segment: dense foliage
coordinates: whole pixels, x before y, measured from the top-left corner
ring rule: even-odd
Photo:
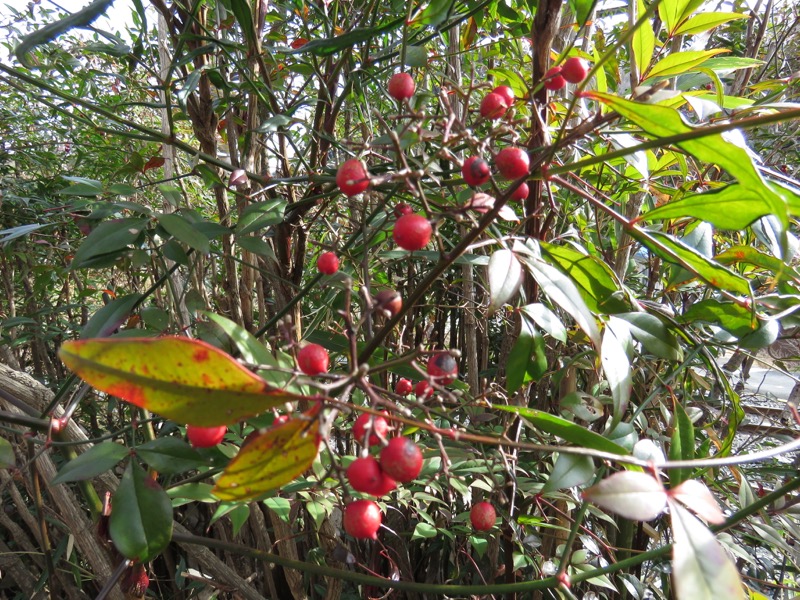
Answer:
[[[0,429],[0,560],[2,597],[190,597],[307,598],[418,597],[650,598],[780,597],[798,592],[797,396],[765,399],[742,382],[752,360],[790,377],[800,292],[795,231],[800,209],[797,84],[800,12],[788,3],[706,5],[700,0],[636,1],[623,6],[580,0],[425,2],[210,0],[133,2],[125,26],[98,18],[113,2],[96,0],[71,16],[36,3],[2,18],[8,60],[0,64],[0,275]]]

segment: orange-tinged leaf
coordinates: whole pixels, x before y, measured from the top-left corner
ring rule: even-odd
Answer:
[[[143,173],[151,169],[160,167],[165,164],[165,158],[161,156],[152,156],[143,167],[142,170]]]
[[[305,398],[299,395],[273,388],[257,375],[249,371],[224,352],[204,342],[181,337],[164,337],[160,338],[114,338],[92,339],[64,342],[58,354],[66,366],[95,388],[118,397],[133,404],[178,422],[206,427],[230,424],[287,402]]]
[[[222,501],[240,501],[252,499],[290,482],[310,467],[317,455],[320,439],[316,417],[321,407],[319,402],[315,407],[305,413],[302,418],[291,419],[285,423],[267,430],[258,437],[247,443],[227,467],[217,481],[212,493]]]

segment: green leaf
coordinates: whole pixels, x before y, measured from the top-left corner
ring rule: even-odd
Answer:
[[[230,320],[222,316],[212,313],[203,311],[203,314],[220,326],[236,345],[244,361],[253,364],[273,364],[274,358],[267,348],[256,338],[248,331],[241,326]]]
[[[140,294],[131,294],[115,298],[95,312],[81,331],[80,338],[83,339],[105,337],[110,335],[127,321],[135,307],[144,297]]]
[[[487,270],[490,301],[488,311],[490,315],[509,302],[516,296],[522,283],[523,274],[522,267],[512,251],[507,249],[501,249],[494,252],[490,258]]]
[[[631,344],[630,334],[624,320],[616,319],[607,323],[603,336],[600,354],[603,371],[609,384],[613,402],[613,418],[611,427],[620,422],[627,408],[632,389],[632,377],[628,349]]]
[[[249,0],[230,0],[231,10],[240,26],[246,40],[251,48],[255,46],[257,41],[255,27]]]
[[[597,484],[584,491],[584,497],[604,509],[631,520],[646,521],[654,519],[660,515],[666,507],[667,499],[667,493],[660,482],[650,474],[632,471],[620,471],[601,481]]]
[[[290,522],[291,503],[288,499],[281,497],[272,497],[264,500],[263,502],[268,508],[276,513],[280,519],[288,523]]]
[[[678,340],[661,319],[654,315],[642,312],[631,312],[614,315],[626,321],[632,334],[642,345],[645,350],[651,354],[669,360],[679,361],[683,359],[683,352]]]
[[[418,522],[413,532],[411,540],[420,539],[430,539],[436,537],[438,532],[436,527],[432,525],[422,522]]]
[[[631,235],[665,261],[681,266],[716,288],[746,296],[751,294],[749,281],[745,278],[711,259],[700,254],[695,250],[678,240],[664,233],[656,231],[632,230]]]
[[[76,12],[72,13],[57,21],[44,26],[23,38],[21,42],[15,49],[15,53],[19,61],[28,68],[33,65],[27,56],[33,48],[51,41],[60,35],[74,28],[87,26],[107,10],[113,0],[95,0],[90,4]]]
[[[623,295],[611,270],[605,262],[599,260],[595,257],[578,251],[568,246],[558,246],[540,241],[539,245],[541,249],[543,259],[557,267],[567,275],[578,288],[589,309],[596,313],[607,314],[630,310],[630,305],[622,299]]]
[[[677,27],[681,23],[686,12],[691,4],[692,0],[662,0],[658,6],[658,11],[669,35],[673,34]]]
[[[670,460],[691,460],[695,458],[694,425],[680,402],[675,401],[673,415],[673,431],[669,451],[669,456]],[[680,469],[675,469],[670,471],[670,485],[674,487],[690,478],[692,472],[690,468],[684,468]]]
[[[741,598],[743,587],[737,568],[730,557],[707,527],[677,502],[669,502],[674,542],[673,549],[673,580],[677,600],[715,600],[719,598]]]
[[[536,427],[561,438],[578,446],[621,455],[629,455],[628,451],[621,446],[598,434],[565,419],[537,410],[524,407],[503,405],[492,405],[493,409],[501,410],[517,414],[529,421]]]
[[[687,323],[704,322],[720,326],[737,338],[744,337],[757,329],[757,322],[752,311],[738,304],[708,298],[694,303],[683,313],[682,320]]]
[[[140,467],[130,462],[112,499],[112,510],[109,523],[109,532],[117,549],[123,557],[142,562],[149,562],[165,549],[171,540],[173,527],[172,506],[169,498],[162,488]]]
[[[162,437],[148,442],[136,448],[137,455],[149,466],[159,472],[169,475],[177,474],[196,469],[208,463],[199,453],[183,440],[175,437]]]
[[[569,0],[569,5],[576,17],[577,24],[579,28],[584,27],[592,13],[595,3],[596,5],[597,0]]]
[[[401,26],[405,23],[405,16],[375,27],[367,28],[357,28],[345,34],[323,39],[313,40],[297,49],[287,51],[288,54],[300,54],[309,52],[317,56],[329,56],[337,52],[373,38],[379,34],[389,32]]]
[[[148,223],[148,218],[127,218],[116,221],[106,221],[97,226],[85,239],[74,255],[70,268],[75,269],[82,268],[91,264],[92,259],[107,255],[111,255],[125,249],[136,240]]]
[[[574,282],[560,271],[542,260],[529,255],[522,254],[518,256],[544,292],[551,300],[571,316],[592,341],[596,348],[600,348],[600,334],[595,318],[583,300],[579,291]]]
[[[85,452],[65,464],[51,482],[52,485],[69,482],[86,480],[94,478],[112,468],[130,453],[127,448],[114,442],[107,441],[95,445]]]
[[[62,189],[57,193],[64,195],[70,196],[95,197],[104,193],[103,185],[100,182],[91,180],[86,182],[79,182]]]
[[[541,490],[542,495],[557,490],[579,486],[591,480],[595,474],[595,470],[592,457],[566,454],[563,453],[558,455],[552,471],[547,481]]]
[[[206,254],[211,251],[208,237],[197,230],[192,223],[180,215],[175,213],[168,214],[161,214],[156,216],[159,223],[167,232],[175,238],[201,253]]]
[[[49,224],[31,224],[23,225],[7,229],[0,230],[0,244],[4,244],[14,239],[25,236],[33,232],[43,228],[54,226],[54,222]]]
[[[413,20],[414,25],[429,25],[436,26],[444,22],[448,17],[456,0],[429,0],[428,4],[423,10],[421,15]]]
[[[277,264],[278,261],[272,248],[268,242],[258,237],[246,236],[238,236],[236,240],[237,245],[243,249],[263,257],[270,258]]]
[[[272,427],[258,437],[248,442],[226,468],[217,481],[212,493],[220,499],[227,501],[237,501],[253,499],[290,482],[310,467],[317,455],[320,440],[317,416],[321,408],[320,402],[315,407],[305,413],[302,418],[296,418],[276,427]]]
[[[676,201],[667,203],[648,212],[640,218],[644,220],[658,220],[691,217],[708,222],[720,229],[733,230],[743,229],[758,219],[771,213],[774,204],[754,189],[748,189],[737,183],[732,183],[722,188],[698,194],[690,194]]]
[[[304,398],[298,395],[272,388],[261,378],[248,370],[222,351],[204,342],[187,338],[166,336],[159,338],[95,339],[65,342],[58,353],[66,365],[88,383],[98,389],[178,422],[206,427],[230,424],[287,402]]]
[[[278,114],[270,117],[263,121],[256,131],[260,133],[268,133],[273,132],[292,123],[292,119],[286,115]]]
[[[544,305],[540,303],[536,303],[527,305],[521,309],[521,312],[532,320],[540,328],[554,338],[564,343],[567,341],[567,330],[557,315]]]
[[[11,443],[4,438],[0,438],[0,469],[8,469],[16,465],[16,458]]]
[[[249,205],[243,210],[236,227],[237,241],[247,234],[260,229],[283,222],[285,209],[287,205],[286,201],[281,199],[275,199],[262,202],[253,203]]]
[[[708,30],[733,20],[750,18],[747,15],[739,13],[727,12],[704,12],[695,15],[688,19],[677,29],[676,34],[681,35],[702,33]]]
[[[525,383],[539,380],[547,370],[547,363],[546,350],[543,338],[528,319],[523,316],[519,335],[516,340],[510,352],[506,367],[507,379],[507,389],[510,394],[515,393]]]
[[[714,50],[692,51],[676,52],[668,55],[655,64],[647,74],[647,78],[673,76],[691,72],[694,68],[699,66],[707,60],[718,54],[729,51],[724,49],[712,49]]]

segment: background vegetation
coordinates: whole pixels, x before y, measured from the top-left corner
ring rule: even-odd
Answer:
[[[398,2],[134,1],[124,24],[94,20],[111,2],[98,0],[70,15],[43,2],[3,14],[5,59],[0,66],[0,269],[4,294],[0,295],[0,495],[0,593],[5,597],[315,598],[408,597],[633,598],[792,597],[798,593],[797,399],[767,401],[736,386],[740,377],[721,367],[753,355],[784,372],[788,365],[760,348],[791,347],[800,292],[795,229],[800,207],[798,6],[777,2],[705,4],[694,0],[594,4],[586,0]],[[124,340],[126,369],[162,366],[169,356],[140,339],[182,335],[218,347],[288,394],[265,400],[261,414],[232,420],[223,445],[197,451],[183,441],[186,422],[221,422],[220,410],[242,406],[222,393],[199,405],[157,411],[148,401],[135,406],[79,380],[58,357],[63,342],[108,337]],[[422,448],[426,461],[420,477],[380,500],[385,524],[377,541],[354,540],[341,529],[341,510],[353,496],[342,470],[361,450],[350,432],[357,414],[382,409]],[[292,462],[262,439],[264,473],[245,482],[257,491],[235,500],[212,492],[213,483],[251,433],[268,429],[279,414],[294,415],[292,428],[319,422],[324,442],[310,469],[282,478],[275,472]],[[497,176],[477,192],[463,183],[460,164],[472,154],[491,158],[507,145],[527,148],[531,165],[527,200],[508,201],[517,184]],[[459,350],[459,380],[425,399],[393,393],[398,378],[424,379],[427,351]],[[423,251],[407,253],[392,242],[395,207],[403,202],[432,221],[435,239]],[[333,183],[340,162],[361,157],[373,176],[368,192],[347,199]],[[542,86],[548,68],[580,55],[593,69],[584,82],[551,92]],[[294,356],[306,341],[324,345],[332,355],[331,375],[315,379],[296,372]],[[499,121],[480,117],[480,101],[496,85],[510,85],[518,100]],[[468,510],[481,499],[496,505],[498,524],[485,534],[471,528]],[[387,80],[399,70],[413,74],[417,92],[407,104],[387,95]],[[403,310],[391,317],[373,303],[378,291],[392,288],[403,297]],[[337,275],[320,276],[315,259],[331,249],[343,262]],[[221,356],[211,366],[188,370],[194,386],[229,364]]]

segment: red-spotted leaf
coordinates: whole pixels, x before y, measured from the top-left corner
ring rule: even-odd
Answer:
[[[664,511],[667,501],[667,493],[662,484],[652,476],[641,472],[621,471],[601,481],[584,492],[584,497],[602,508],[626,518],[633,520],[647,521],[657,517]]]
[[[316,458],[320,439],[316,417],[322,405],[318,403],[314,408],[304,413],[303,417],[292,419],[281,425],[268,429],[258,437],[246,443],[239,453],[227,467],[217,481],[212,493],[218,498],[225,501],[239,501],[252,499],[288,483],[308,469]]]
[[[668,491],[671,498],[680,502],[706,521],[713,524],[721,524],[725,522],[725,517],[721,510],[717,501],[705,484],[697,480],[690,479],[685,481],[676,487]]]
[[[675,595],[678,600],[713,600],[717,598],[743,598],[743,589],[737,568],[727,553],[715,538],[712,532],[678,503],[670,501],[670,508],[674,540],[673,551],[673,579],[675,587]]]
[[[100,390],[175,421],[205,427],[229,424],[260,413],[269,408],[304,397],[270,387],[263,379],[246,369],[226,353],[204,342],[178,337],[157,338],[127,338],[93,339],[65,342],[59,352],[62,361],[85,381]]]
[[[109,523],[109,532],[118,551],[126,558],[143,562],[150,561],[163,551],[171,540],[173,523],[171,501],[162,488],[140,467],[130,461],[119,485],[112,499],[112,510]]]

